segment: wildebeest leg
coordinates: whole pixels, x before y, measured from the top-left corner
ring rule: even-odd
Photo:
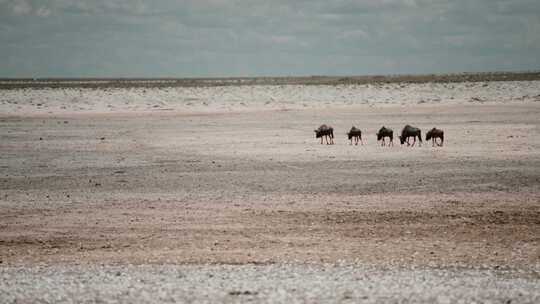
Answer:
[[[323,144],[323,136],[321,136],[321,143],[319,144]]]
[[[385,146],[385,137],[382,137],[381,146]]]
[[[432,139],[432,147],[434,147],[436,139],[435,138],[434,136]]]
[[[411,146],[414,147],[414,146],[416,142],[416,136],[413,137],[413,142]]]

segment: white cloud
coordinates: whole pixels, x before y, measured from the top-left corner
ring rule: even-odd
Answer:
[[[35,15],[38,16],[43,17],[47,17],[51,14],[51,10],[47,8],[43,7],[40,7],[35,11]]]
[[[18,46],[0,48],[0,58],[14,58],[45,74],[52,69],[67,74],[87,73],[96,76],[103,71],[120,74],[126,71],[148,71],[149,76],[162,72],[172,76],[202,76],[223,75],[238,72],[251,75],[274,74],[314,74],[422,72],[443,72],[460,68],[493,70],[498,68],[497,62],[506,62],[500,68],[508,68],[509,61],[518,69],[523,66],[540,67],[540,58],[537,54],[540,49],[540,4],[538,0],[329,0],[162,0],[154,2],[139,0],[0,0],[0,45]],[[0,62],[0,73],[11,73],[16,65]],[[45,63],[41,59],[45,56],[51,60]],[[51,47],[37,49],[38,44]]]
[[[370,35],[365,31],[361,29],[357,29],[353,30],[345,31],[339,35],[339,38],[342,39],[346,40],[353,39],[369,39],[370,37]]]
[[[26,15],[30,14],[32,10],[32,6],[25,0],[18,0],[12,2],[12,12],[16,15]]]

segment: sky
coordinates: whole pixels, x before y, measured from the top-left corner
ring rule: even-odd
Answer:
[[[0,0],[0,77],[211,77],[406,74],[540,70],[540,0],[242,0],[91,0]]]

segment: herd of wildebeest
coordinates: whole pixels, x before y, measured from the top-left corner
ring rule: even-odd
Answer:
[[[406,144],[409,146],[414,146],[416,142],[416,138],[418,138],[420,146],[422,142],[421,129],[408,125],[406,125],[402,130],[401,135],[399,137],[401,145]],[[323,144],[323,139],[326,139],[326,143],[330,145],[334,143],[334,130],[330,125],[323,124],[318,129],[314,130],[316,138],[321,138],[321,144]],[[426,133],[426,141],[432,140],[432,146],[442,146],[444,142],[444,131],[436,128],[433,128]],[[381,141],[382,146],[387,145],[385,140],[388,136],[390,142],[387,144],[393,146],[393,130],[384,126],[377,132],[377,141]],[[362,131],[354,126],[353,126],[347,134],[351,144],[358,145],[359,141],[363,146],[362,135]],[[413,140],[412,145],[410,141],[411,136]]]

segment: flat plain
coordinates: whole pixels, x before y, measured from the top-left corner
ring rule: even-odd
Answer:
[[[429,288],[421,288],[417,297],[411,296],[403,286],[397,294],[355,293],[354,278],[344,274],[345,288],[337,297],[309,296],[315,276],[325,284],[346,272],[373,273],[373,278],[417,278],[420,272],[444,285],[444,277],[459,278],[452,284],[471,284],[466,300],[520,301],[517,293],[497,294],[508,278],[496,272],[504,270],[526,297],[521,302],[538,301],[540,250],[540,86],[535,81],[513,83],[528,93],[502,100],[507,83],[469,84],[485,90],[485,97],[463,96],[454,101],[428,96],[424,87],[414,87],[415,96],[406,102],[325,103],[333,97],[321,97],[316,106],[301,106],[310,99],[279,101],[276,108],[246,107],[234,101],[226,111],[214,106],[211,111],[189,111],[182,107],[167,111],[123,108],[105,111],[86,101],[87,111],[63,111],[60,106],[73,107],[73,99],[63,99],[57,88],[47,93],[54,110],[42,110],[48,103],[37,104],[26,87],[8,91],[21,108],[6,103],[0,119],[0,253],[1,267],[0,288],[13,300],[40,300],[40,293],[19,292],[27,280],[41,281],[52,273],[107,275],[107,270],[127,267],[136,279],[143,273],[153,276],[162,266],[199,277],[198,266],[218,275],[235,277],[238,284],[266,275],[276,284],[289,275],[305,273],[305,289],[283,291],[287,296],[280,298],[264,290],[264,285],[226,290],[210,299],[203,297],[208,290],[177,300],[230,302],[253,300],[282,302],[286,300],[378,301],[382,300],[440,302],[459,297],[459,289],[445,288],[437,295]],[[396,138],[392,147],[381,147],[374,134],[384,125],[393,129],[396,135],[407,122],[426,131],[434,126],[445,130],[444,147],[433,147],[430,141],[414,147],[401,146]],[[312,131],[324,122],[335,127],[336,145],[321,145]],[[350,145],[345,134],[353,124],[363,131],[364,145]],[[473,292],[471,280],[478,275],[487,281],[484,297]],[[392,88],[364,87],[377,99],[392,93]],[[243,100],[261,88],[244,87]],[[131,298],[103,296],[102,301],[127,300]],[[308,88],[309,92],[323,92],[324,87]],[[81,92],[81,100],[92,100],[87,93]],[[76,299],[81,293],[57,300]],[[295,87],[283,87],[288,93]],[[211,96],[216,104],[220,96]]]

